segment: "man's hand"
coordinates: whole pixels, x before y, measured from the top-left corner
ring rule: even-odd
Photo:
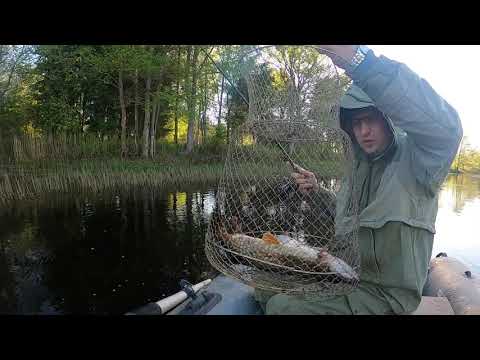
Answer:
[[[300,193],[306,195],[312,191],[317,192],[319,188],[315,174],[302,168],[301,166],[295,165],[295,172],[291,174],[291,175],[295,181],[299,188]]]
[[[326,55],[330,57],[334,63],[336,65],[344,69],[346,64],[350,63],[354,56],[359,45],[317,45],[316,47],[319,52]]]

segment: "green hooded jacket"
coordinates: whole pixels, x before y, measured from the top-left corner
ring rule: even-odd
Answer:
[[[386,151],[372,159],[362,151],[351,133],[348,120],[343,117],[340,126],[351,136],[356,154],[354,167],[355,191],[359,206],[359,241],[361,261],[360,285],[352,294],[321,302],[280,294],[266,297],[266,314],[400,314],[414,311],[420,303],[431,256],[438,204],[438,192],[449,170],[462,138],[462,128],[457,112],[431,88],[429,84],[404,65],[384,57],[377,57],[371,50],[362,64],[350,75],[354,83],[341,101],[341,114],[347,109],[358,109],[373,106],[383,113],[393,134],[393,141]],[[342,207],[352,195],[344,185],[337,198],[337,214],[342,214]],[[256,299],[262,300],[260,292]]]

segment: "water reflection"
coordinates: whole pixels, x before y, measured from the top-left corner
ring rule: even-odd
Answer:
[[[461,174],[462,175],[450,175],[446,180],[439,198],[439,207],[451,207],[453,211],[459,214],[462,212],[465,205],[478,198],[480,194],[480,178]]]
[[[193,282],[203,280],[212,270],[204,254],[203,241],[214,202],[214,191],[209,189],[174,191],[158,191],[147,189],[139,189],[126,194],[117,193],[70,197],[63,195],[31,202],[21,202],[0,211],[0,313],[42,314],[77,313],[124,313],[132,308],[157,299],[178,290],[178,279],[185,278]]]
[[[450,175],[444,184],[439,197],[439,210],[436,222],[436,232],[434,243],[433,256],[440,252],[447,252],[447,254],[458,258],[473,268],[473,270],[480,273],[480,245],[477,234],[478,215],[480,211],[480,178],[466,175]]]

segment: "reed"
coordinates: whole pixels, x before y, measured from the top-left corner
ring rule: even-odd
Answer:
[[[163,188],[168,186],[209,185],[218,183],[224,171],[224,162],[227,151],[226,145],[218,144],[198,146],[193,154],[184,154],[182,145],[157,143],[156,158],[147,160],[136,158],[121,159],[119,155],[120,143],[118,139],[101,139],[88,135],[63,135],[57,136],[45,135],[41,137],[20,136],[2,140],[2,152],[0,156],[0,204],[23,199],[33,199],[50,194],[54,194],[114,190],[124,191],[135,187],[150,188]],[[259,152],[257,144],[257,152],[251,152],[248,146],[241,146],[238,151],[243,151],[245,156],[234,164],[229,165],[236,167],[236,172],[243,176],[268,177],[286,175],[290,170],[288,163],[283,162],[277,148],[265,145]],[[321,162],[300,165],[327,170],[327,173],[318,175],[335,176],[328,169],[333,167]]]

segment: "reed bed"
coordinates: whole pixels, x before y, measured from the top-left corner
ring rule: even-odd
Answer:
[[[218,183],[224,170],[224,160],[227,152],[226,145],[208,145],[198,146],[193,154],[184,154],[182,145],[161,143],[157,144],[155,159],[144,160],[131,156],[121,160],[119,151],[120,143],[117,138],[101,139],[93,136],[79,135],[45,135],[41,137],[19,136],[8,139],[0,139],[0,206],[13,201],[38,198],[50,194],[74,193],[83,192],[124,191],[134,188],[163,188],[169,186],[200,185],[210,185]],[[274,167],[261,165],[266,163],[254,159],[248,152],[248,146],[245,146],[245,161],[239,161],[234,165],[239,173],[252,174],[251,166],[255,166],[255,176],[263,176],[267,177],[284,173],[289,164]],[[266,145],[260,155],[263,160],[273,157],[282,162],[277,149]],[[331,167],[320,164],[308,164],[313,167],[327,169]],[[129,150],[134,149],[134,145],[130,139]],[[335,174],[322,174],[329,177]]]

